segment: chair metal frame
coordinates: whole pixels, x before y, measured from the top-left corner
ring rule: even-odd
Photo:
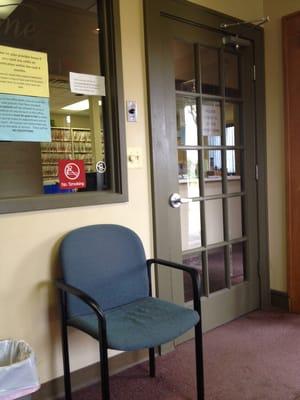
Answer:
[[[75,296],[89,306],[96,315],[98,320],[99,339],[100,369],[102,396],[102,400],[110,400],[109,377],[108,352],[107,335],[105,314],[101,307],[93,298],[83,291],[60,280],[55,282],[60,294],[62,342],[62,346],[64,373],[65,399],[72,400],[71,382],[69,353],[68,336],[68,321],[67,296],[71,295]],[[190,266],[153,258],[146,261],[147,265],[149,286],[149,296],[152,296],[151,267],[153,264],[174,268],[189,273],[192,279],[193,293],[193,302],[194,310],[198,312],[199,316],[199,322],[194,326],[195,334],[196,370],[197,400],[204,400],[204,380],[203,357],[202,325],[201,320],[200,271]],[[155,377],[155,348],[149,348],[149,369],[150,377]]]

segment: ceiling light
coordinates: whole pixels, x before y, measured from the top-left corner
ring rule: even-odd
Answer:
[[[73,103],[62,108],[63,110],[76,111],[84,111],[89,109],[89,101],[90,100],[86,99],[75,103]],[[99,106],[101,106],[103,101],[99,100],[98,103]]]
[[[4,20],[8,18],[11,13],[21,4],[23,0],[0,0],[0,19]]]
[[[86,99],[81,101],[80,101],[66,106],[61,109],[65,110],[76,111],[81,111],[88,110],[89,108],[89,103],[88,99]]]

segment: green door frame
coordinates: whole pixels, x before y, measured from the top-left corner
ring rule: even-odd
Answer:
[[[176,149],[168,148],[168,153],[164,150],[167,143],[167,135],[166,122],[172,110],[165,106],[163,89],[164,85],[164,78],[161,73],[161,67],[162,43],[161,38],[162,20],[161,16],[168,16],[178,21],[188,22],[192,25],[220,32],[220,23],[229,23],[239,21],[234,18],[194,4],[185,0],[144,0],[145,37],[148,86],[148,93],[151,139],[150,137],[152,170],[154,231],[154,250],[156,256],[173,260],[180,260],[181,254],[176,246],[169,246],[169,243],[178,243],[178,220],[172,217],[173,210],[170,206],[167,216],[161,212],[159,205],[164,203],[169,194],[166,182],[170,182],[175,188],[177,184],[169,173],[169,168],[163,168],[157,169],[158,160],[164,159],[167,167],[171,161],[168,155]],[[268,237],[266,141],[265,114],[264,69],[264,34],[261,28],[255,27],[244,32],[242,36],[252,41],[254,48],[254,59],[256,75],[255,83],[256,147],[256,163],[259,168],[257,199],[258,208],[257,212],[258,230],[258,273],[260,281],[260,307],[267,310],[270,306],[269,258]],[[160,297],[178,302],[176,296],[176,287],[179,278],[170,271],[160,270],[157,273],[157,292]],[[245,26],[231,28],[231,34],[238,34],[240,29],[245,30]],[[158,222],[164,220],[169,221],[162,227],[158,228]],[[165,238],[168,237],[168,244]]]

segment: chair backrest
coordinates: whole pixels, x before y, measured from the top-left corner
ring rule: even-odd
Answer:
[[[117,225],[104,225],[87,226],[71,231],[63,240],[60,247],[60,259],[64,281],[86,292],[98,302],[101,307],[105,310],[129,303],[140,298],[147,297],[149,293],[146,259],[142,243],[138,236],[130,229]],[[68,297],[68,316],[84,315],[92,312],[90,308],[73,296]]]

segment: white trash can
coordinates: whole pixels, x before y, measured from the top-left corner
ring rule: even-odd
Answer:
[[[40,387],[36,366],[34,353],[32,349],[25,341],[19,340],[0,340],[0,400],[31,399],[30,394],[37,391]]]

